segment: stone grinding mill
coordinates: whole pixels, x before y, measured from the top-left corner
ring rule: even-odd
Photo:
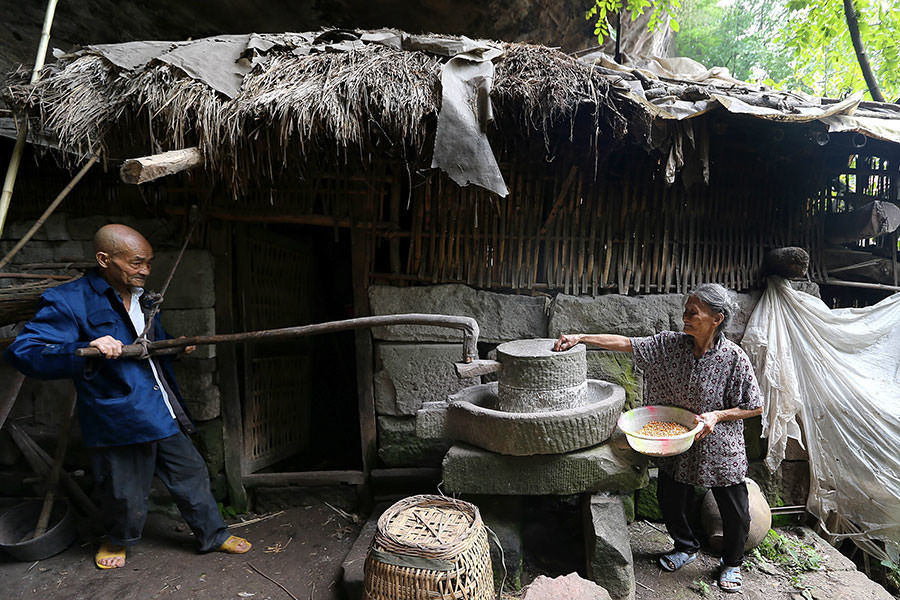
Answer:
[[[627,527],[625,505],[630,503],[635,490],[647,486],[647,458],[632,451],[622,435],[613,435],[626,399],[623,387],[587,377],[587,350],[583,344],[561,352],[553,352],[554,339],[530,339],[507,342],[497,347],[497,360],[479,360],[455,365],[460,379],[497,373],[497,380],[468,387],[441,401],[424,403],[416,416],[416,432],[419,437],[455,440],[442,461],[443,484],[450,493],[489,496],[537,496],[558,495],[581,496],[584,509],[584,534],[588,575],[617,599],[633,598],[635,589],[632,558]]]

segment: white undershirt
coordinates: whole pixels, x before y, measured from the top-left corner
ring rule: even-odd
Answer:
[[[131,300],[128,309],[128,314],[133,325],[139,336],[145,328],[145,320],[143,312],[140,305],[140,297],[144,292],[143,288],[135,287],[131,291]],[[176,418],[168,397],[166,393],[165,388],[161,381],[153,360],[148,361],[157,384],[154,388],[160,392],[167,408],[173,419]]]

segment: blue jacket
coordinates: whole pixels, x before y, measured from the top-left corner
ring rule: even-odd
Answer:
[[[107,334],[125,343],[132,343],[137,335],[120,297],[95,269],[80,279],[44,291],[38,311],[4,354],[7,361],[27,376],[40,379],[73,379],[78,395],[78,413],[85,445],[89,447],[115,446],[154,441],[173,435],[179,431],[178,423],[170,414],[153,374],[148,360],[81,358],[74,355],[76,349],[88,346],[89,342]],[[178,398],[170,398],[170,402],[182,402],[169,361],[160,359],[163,377]],[[167,338],[158,319],[154,319],[152,340]]]

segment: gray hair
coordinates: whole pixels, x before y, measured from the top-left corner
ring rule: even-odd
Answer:
[[[730,322],[737,311],[737,305],[730,295],[728,290],[724,286],[714,283],[704,283],[699,285],[685,297],[685,303],[691,296],[695,297],[706,305],[715,313],[721,313],[724,318],[715,331],[717,337],[723,334],[725,328]]]

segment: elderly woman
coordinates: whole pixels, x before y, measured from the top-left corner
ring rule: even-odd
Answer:
[[[553,348],[559,352],[581,343],[609,350],[633,352],[635,365],[644,372],[645,404],[678,406],[696,413],[695,422],[704,424],[691,448],[683,454],[656,459],[659,467],[658,499],[667,529],[674,541],[674,550],[659,557],[661,568],[674,571],[693,561],[700,547],[699,536],[690,524],[689,515],[696,485],[712,489],[723,523],[722,568],[717,582],[724,592],[736,592],[743,586],[740,568],[750,523],[747,488],[744,482],[747,466],[742,420],[762,413],[762,398],[751,364],[742,349],[722,335],[736,308],[725,288],[717,284],[702,284],[686,297],[683,315],[684,333],[665,331],[653,336],[633,338],[610,334],[562,334]]]

